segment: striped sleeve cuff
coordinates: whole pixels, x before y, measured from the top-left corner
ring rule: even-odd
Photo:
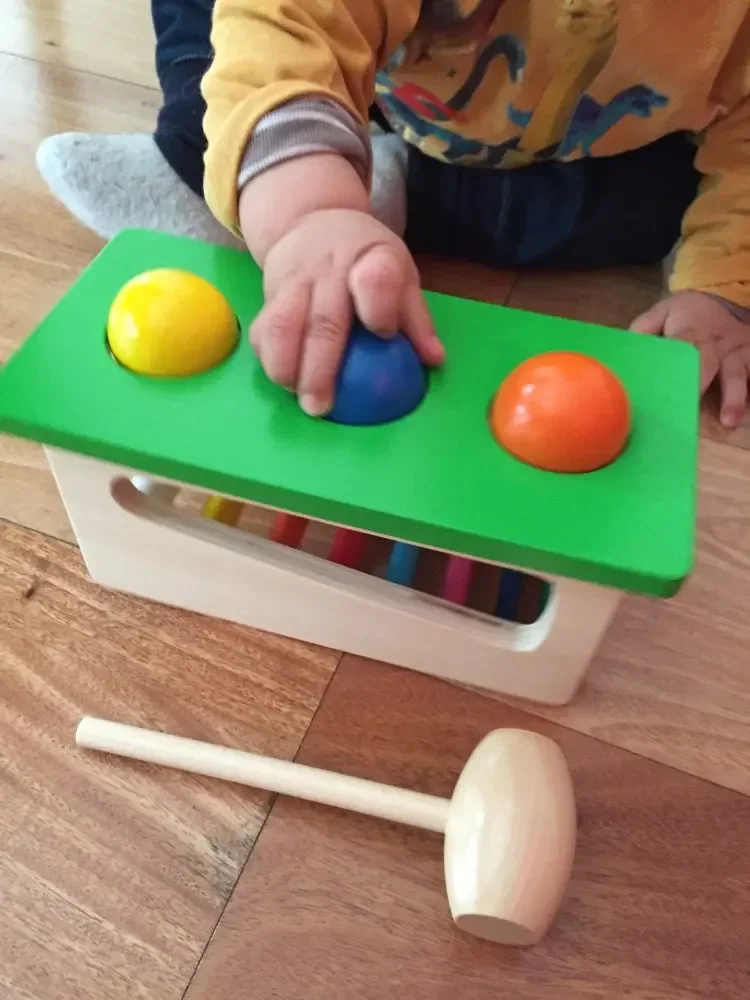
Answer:
[[[710,292],[706,292],[713,298],[719,302],[737,319],[744,323],[750,323],[750,307],[742,306],[720,295]]]
[[[265,115],[257,124],[243,155],[238,176],[238,191],[259,174],[287,160],[318,153],[332,153],[345,157],[357,171],[364,183],[368,185],[371,166],[371,151],[369,133],[350,113],[333,101],[326,99],[305,98],[290,102]]]

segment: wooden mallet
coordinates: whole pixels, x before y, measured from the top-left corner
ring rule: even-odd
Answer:
[[[576,840],[576,811],[572,782],[566,761],[557,744],[543,736],[519,729],[493,730],[476,747],[462,771],[450,800],[268,757],[93,718],[84,718],[77,727],[76,742],[80,746],[188,771],[362,813],[445,834],[444,858],[447,893],[452,915],[458,927],[479,937],[509,945],[524,946],[534,944],[544,935],[554,919],[570,877]]]

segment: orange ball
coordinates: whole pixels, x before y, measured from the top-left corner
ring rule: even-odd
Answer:
[[[559,351],[542,354],[528,359],[511,372],[501,385],[493,401],[490,418],[491,428],[498,442],[518,459],[544,470],[566,473],[578,473],[594,471],[613,462],[625,447],[630,431],[630,404],[623,385],[610,369],[594,358],[575,352]]]

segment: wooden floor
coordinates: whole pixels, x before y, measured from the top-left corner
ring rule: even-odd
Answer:
[[[37,448],[0,438],[0,999],[7,1000],[364,1000],[393,997],[522,1000],[741,1000],[750,996],[750,424],[732,436],[719,432],[710,406],[703,417],[698,571],[673,603],[627,599],[577,700],[566,708],[543,712],[509,704],[417,675],[104,592],[88,581],[52,481]],[[528,952],[507,951],[461,936],[450,926],[442,886],[441,847],[436,837],[203,779],[80,753],[71,745],[76,720],[92,712],[447,795],[472,745],[491,727],[521,724],[559,739],[572,765],[580,807],[580,841],[574,877],[557,925],[541,946]],[[50,198],[33,169],[34,148],[43,136],[62,129],[146,130],[157,111],[147,5],[114,0],[6,0],[0,11],[0,244],[0,360],[5,359],[101,245]],[[621,326],[653,299],[659,277],[643,270],[596,276],[518,276],[424,262],[425,284],[457,293]]]

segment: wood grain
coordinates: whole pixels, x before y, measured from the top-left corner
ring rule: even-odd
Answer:
[[[444,895],[441,842],[434,836],[283,798],[278,800],[188,991],[185,1000],[272,1000],[374,1000],[394,996],[511,1000],[589,1000],[633,997],[642,1000],[738,1000],[750,990],[746,927],[750,916],[750,842],[746,836],[750,815],[748,799],[429,678],[349,658],[344,659],[304,741],[298,760],[446,796],[473,746],[493,727],[520,726],[541,731],[560,742],[571,764],[579,801],[580,835],[573,880],[557,924],[540,946],[528,951],[505,949],[461,935],[451,924]]]
[[[625,600],[578,695],[570,705],[558,709],[521,705],[532,713],[719,784],[750,794],[750,671],[747,654],[750,643],[750,619],[746,611],[750,583],[750,454],[707,440],[701,446],[696,568],[680,596],[668,602],[632,597]],[[414,584],[429,593],[439,592],[445,558],[436,553],[423,554]],[[249,508],[243,524],[250,530],[266,533],[267,515]],[[325,556],[330,537],[322,527],[318,544],[311,549]]]
[[[516,278],[515,272],[495,270],[463,261],[447,260],[422,254],[417,261],[421,276],[422,284],[425,289],[455,296],[498,304],[505,304],[511,294]]]
[[[697,565],[692,577],[678,597],[668,602],[629,597],[623,604],[582,687],[572,704],[558,710],[535,706],[531,711],[574,729],[750,795],[750,661],[750,617],[747,612],[750,583],[750,456],[744,451],[705,440],[701,450]]]
[[[567,317],[624,329],[642,312],[648,309],[663,293],[661,268],[627,268],[591,273],[585,272],[525,273],[519,274],[508,299],[508,305],[542,313]],[[750,414],[746,416],[740,427],[731,431],[724,429],[718,421],[717,393],[712,390],[704,400],[701,415],[701,432],[703,436],[750,450]]]
[[[94,714],[293,757],[337,662],[339,655],[100,590],[86,578],[77,549],[18,528],[0,525],[0,910],[0,995],[5,1000],[179,1000],[264,820],[270,799],[261,793],[77,751],[72,740],[81,714]]]
[[[117,0],[4,0],[1,19],[0,50],[45,64],[59,65],[93,74],[151,86],[155,86],[154,43],[149,3],[122,3]]]
[[[0,517],[21,526],[30,527],[51,537],[75,543],[75,537],[54,480],[49,470],[42,448],[30,442],[8,437],[0,437]]]
[[[38,144],[45,136],[62,131],[145,131],[152,127],[159,104],[158,94],[151,89],[94,77],[60,67],[40,64],[18,57],[0,54],[0,92],[3,96],[3,114],[0,118],[0,250],[52,266],[69,268],[71,278],[101,247],[102,241],[77,223],[47,190],[35,167],[35,155]],[[43,302],[31,318],[35,323],[44,311]]]
[[[635,317],[651,306],[661,293],[662,287],[661,269],[653,267],[632,267],[595,272],[565,271],[522,272],[518,274],[508,301],[509,306],[550,315],[562,316],[619,328],[626,328]]]
[[[750,545],[747,498],[750,467],[741,451],[708,443],[703,450],[699,567],[694,579],[674,604],[627,601],[578,700],[551,721],[423,677],[349,659],[338,674],[300,754],[306,761],[446,794],[474,742],[492,725],[521,723],[559,737],[573,765],[581,804],[581,840],[575,876],[559,925],[540,949],[526,953],[497,951],[455,934],[446,914],[438,839],[280,799],[193,984],[187,1000],[401,996],[578,1000],[633,997],[639,1000],[737,1000],[748,995],[748,799],[572,732],[577,729],[727,785],[748,791],[747,594]],[[88,581],[73,547],[0,523],[0,997],[4,1000],[169,1000],[182,996],[269,810],[267,798],[250,790],[77,752],[71,738],[79,714],[91,712],[286,756],[294,755],[336,666],[337,655],[102,591]],[[51,197],[35,170],[34,153],[42,137],[63,130],[149,131],[158,109],[148,5],[102,0],[6,0],[0,11],[0,294],[2,306],[1,364],[102,246]],[[452,262],[420,260],[425,288],[622,326],[659,294],[660,275],[641,269],[597,275],[510,275]],[[0,517],[67,539],[71,531],[38,448],[0,438]],[[709,405],[704,412],[704,434],[750,449],[750,424],[730,436],[718,427]]]
[[[49,133],[72,129],[102,131],[148,130],[155,116],[157,97],[151,90],[95,78],[52,65],[40,65],[23,58],[0,54],[0,92],[3,96],[3,113],[0,117],[0,280],[3,320],[0,332],[0,364],[15,350],[103,245],[101,240],[78,224],[53,198],[36,171],[34,159],[38,143]],[[0,517],[63,539],[71,539],[71,531],[54,484],[38,448],[0,436]],[[22,5],[13,1],[13,11],[0,14],[0,29],[21,16]],[[79,16],[74,23],[88,26],[89,37],[101,19],[93,16],[87,23]],[[9,30],[0,35],[0,47],[15,35]],[[46,4],[48,14],[55,9],[55,4]],[[99,38],[96,51],[104,52]]]

